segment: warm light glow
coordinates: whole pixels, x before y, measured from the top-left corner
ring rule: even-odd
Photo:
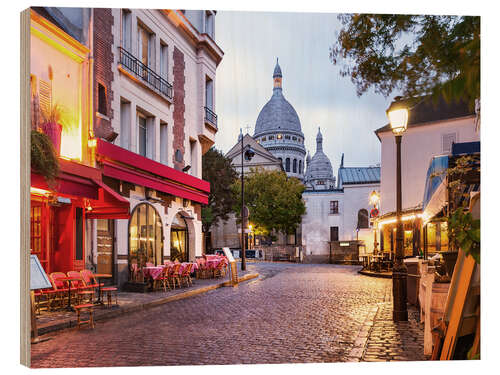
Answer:
[[[45,195],[43,196],[50,194],[50,192],[46,190],[33,187],[30,187],[30,192],[31,194],[40,195]]]
[[[253,228],[251,224],[249,226],[249,230],[252,231],[252,227]]]
[[[369,200],[371,205],[376,206],[378,203],[380,199],[380,196],[378,192],[376,191],[372,191],[370,195]]]
[[[408,121],[408,109],[404,108],[399,108],[389,111],[387,113],[393,133],[397,135],[402,133],[406,130]]]
[[[95,148],[97,145],[97,139],[93,138],[95,139],[89,139],[88,142],[88,147],[91,148]]]
[[[422,214],[412,214],[410,215],[406,215],[402,217],[402,221],[414,220],[417,218],[421,218],[422,216]],[[388,219],[380,221],[378,224],[381,226],[388,224],[395,223],[397,222],[397,218],[390,218],[392,219]]]

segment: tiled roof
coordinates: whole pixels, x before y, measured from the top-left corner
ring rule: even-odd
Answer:
[[[436,100],[429,96],[428,97],[404,100],[396,100],[392,103],[400,103],[409,108],[408,128],[424,125],[429,123],[467,116],[475,115],[474,109],[470,109],[466,102],[447,102],[441,97]],[[391,131],[390,123],[374,131],[377,135],[382,132]]]
[[[376,183],[380,182],[380,167],[340,167],[339,170],[339,183],[342,185],[351,184],[355,184]]]

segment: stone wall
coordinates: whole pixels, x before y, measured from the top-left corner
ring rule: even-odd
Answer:
[[[334,241],[330,242],[331,250],[331,263],[339,263],[360,264],[359,259],[359,245],[362,243],[359,241]]]
[[[264,260],[269,261],[275,261],[282,260],[295,261],[299,262],[301,260],[296,257],[296,247],[300,250],[300,246],[290,245],[272,245],[270,246],[258,246],[257,249],[263,250],[264,254]]]

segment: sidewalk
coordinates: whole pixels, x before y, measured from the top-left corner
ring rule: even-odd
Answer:
[[[120,315],[154,307],[159,305],[177,300],[191,297],[229,285],[229,279],[227,276],[223,278],[213,279],[199,279],[193,278],[193,286],[189,287],[177,288],[174,290],[160,291],[144,293],[118,292],[118,306],[114,305],[109,308],[102,306],[96,306],[94,309],[94,320],[97,321],[105,319],[109,319]],[[36,317],[39,336],[47,333],[69,328],[76,327],[76,313],[67,311],[56,311],[54,312],[44,312]],[[239,283],[259,277],[259,273],[238,270]]]

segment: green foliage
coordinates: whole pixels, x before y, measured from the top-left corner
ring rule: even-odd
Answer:
[[[463,250],[467,255],[471,255],[479,265],[480,261],[480,219],[473,219],[470,212],[465,212],[464,208],[460,207],[451,215],[448,221],[448,230],[450,241],[455,242],[455,245]]]
[[[202,178],[210,183],[210,192],[207,206],[202,207],[202,223],[204,232],[210,231],[211,226],[216,223],[218,219],[226,222],[235,202],[235,197],[231,188],[237,178],[237,173],[231,163],[230,159],[225,157],[222,153],[214,148],[210,148],[202,157]]]
[[[354,14],[342,14],[338,17],[343,26],[330,50],[331,63],[341,65],[341,76],[350,76],[351,80],[356,86],[358,97],[371,88],[387,97],[395,90],[407,98],[433,94],[435,98],[442,95],[447,101],[465,99],[473,109],[474,99],[480,98],[480,17],[467,16],[400,15]]]
[[[59,172],[59,160],[51,140],[44,133],[33,130],[31,133],[31,167],[35,172],[44,176],[49,186],[53,184]]]
[[[261,169],[256,170],[252,169],[248,175],[245,175],[245,193],[244,191],[245,205],[249,208],[250,214],[249,221],[253,224],[255,234],[260,235],[269,235],[273,230],[278,232],[287,233],[292,233],[301,221],[301,218],[306,212],[304,201],[302,199],[302,194],[305,188],[303,184],[296,178],[288,178],[285,172],[279,171],[268,171]],[[234,207],[234,211],[241,217],[241,184],[239,180],[233,185],[233,192],[237,197],[237,203]]]

